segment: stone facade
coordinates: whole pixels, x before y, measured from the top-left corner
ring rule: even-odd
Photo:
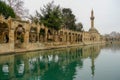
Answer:
[[[94,25],[93,10],[91,13],[91,27],[89,31],[88,32],[82,31],[84,32],[73,31],[65,29],[61,29],[58,31],[56,31],[52,29],[46,27],[46,26],[33,23],[31,23],[27,21],[16,20],[11,18],[6,19],[5,20],[3,16],[0,16],[0,53],[14,52],[27,51],[33,50],[46,49],[54,48],[59,47],[63,47],[79,45],[91,44],[98,43],[104,43],[104,39],[94,27]]]

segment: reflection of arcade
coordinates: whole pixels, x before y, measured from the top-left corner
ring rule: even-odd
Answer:
[[[0,80],[9,80],[10,77],[14,76],[14,56],[12,55],[6,56],[8,55],[4,56],[0,56]]]
[[[1,74],[9,76],[8,77],[8,79],[13,78],[13,75],[15,79],[20,78],[24,78],[24,80],[31,79],[36,79],[49,80],[49,76],[51,79],[52,80],[63,80],[61,79],[68,80],[72,80],[74,75],[75,75],[76,70],[76,66],[80,66],[81,69],[83,65],[82,59],[81,61],[82,58],[86,58],[90,57],[91,59],[92,65],[91,67],[92,71],[92,75],[94,75],[94,67],[95,69],[94,61],[94,57],[95,59],[98,55],[100,51],[99,46],[92,46],[94,47],[87,46],[89,47],[77,48],[70,48],[54,50],[41,51],[35,52],[30,52],[26,54],[14,55],[10,56],[6,56],[2,59],[0,56],[0,60],[1,58],[2,62],[0,62],[0,75],[1,76]],[[4,80],[2,76],[0,79]],[[5,73],[5,74],[2,73],[6,72]]]

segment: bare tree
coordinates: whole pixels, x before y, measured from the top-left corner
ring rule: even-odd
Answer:
[[[17,16],[22,18],[26,18],[28,14],[28,9],[25,9],[24,5],[24,1],[22,0],[6,0],[6,3],[13,8],[13,9]]]

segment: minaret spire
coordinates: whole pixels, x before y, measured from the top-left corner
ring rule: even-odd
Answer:
[[[92,8],[91,13],[91,18],[90,16],[91,24],[91,28],[94,28],[94,12]]]

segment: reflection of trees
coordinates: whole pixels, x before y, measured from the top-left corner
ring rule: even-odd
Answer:
[[[76,67],[78,67],[82,68],[83,66],[83,60],[80,59],[91,58],[91,66],[92,74],[94,75],[95,66],[94,61],[94,59],[98,56],[100,51],[100,47],[98,46],[86,46],[81,48],[77,47],[73,48],[68,48],[53,50],[40,51],[34,52],[30,52],[26,54],[22,54],[16,55],[14,57],[14,75],[16,79],[20,79],[19,78],[22,80],[23,79],[27,80],[30,79],[40,79],[40,78],[44,80],[72,80],[74,76],[76,71]],[[1,71],[0,74],[2,74]],[[0,68],[1,70],[1,65]]]
[[[15,56],[14,66],[15,76],[18,77],[22,77],[24,74],[24,65],[23,56],[19,55],[17,56]]]
[[[0,80],[8,80],[10,76],[8,75],[10,74],[9,71],[9,64],[7,63],[5,64],[0,65]]]
[[[41,79],[44,80],[73,80],[73,77],[75,73],[75,68],[77,64],[77,61],[73,61],[75,62],[72,62],[66,65],[67,66],[62,66],[56,63],[53,63],[51,67],[50,65],[49,68],[44,74]]]

